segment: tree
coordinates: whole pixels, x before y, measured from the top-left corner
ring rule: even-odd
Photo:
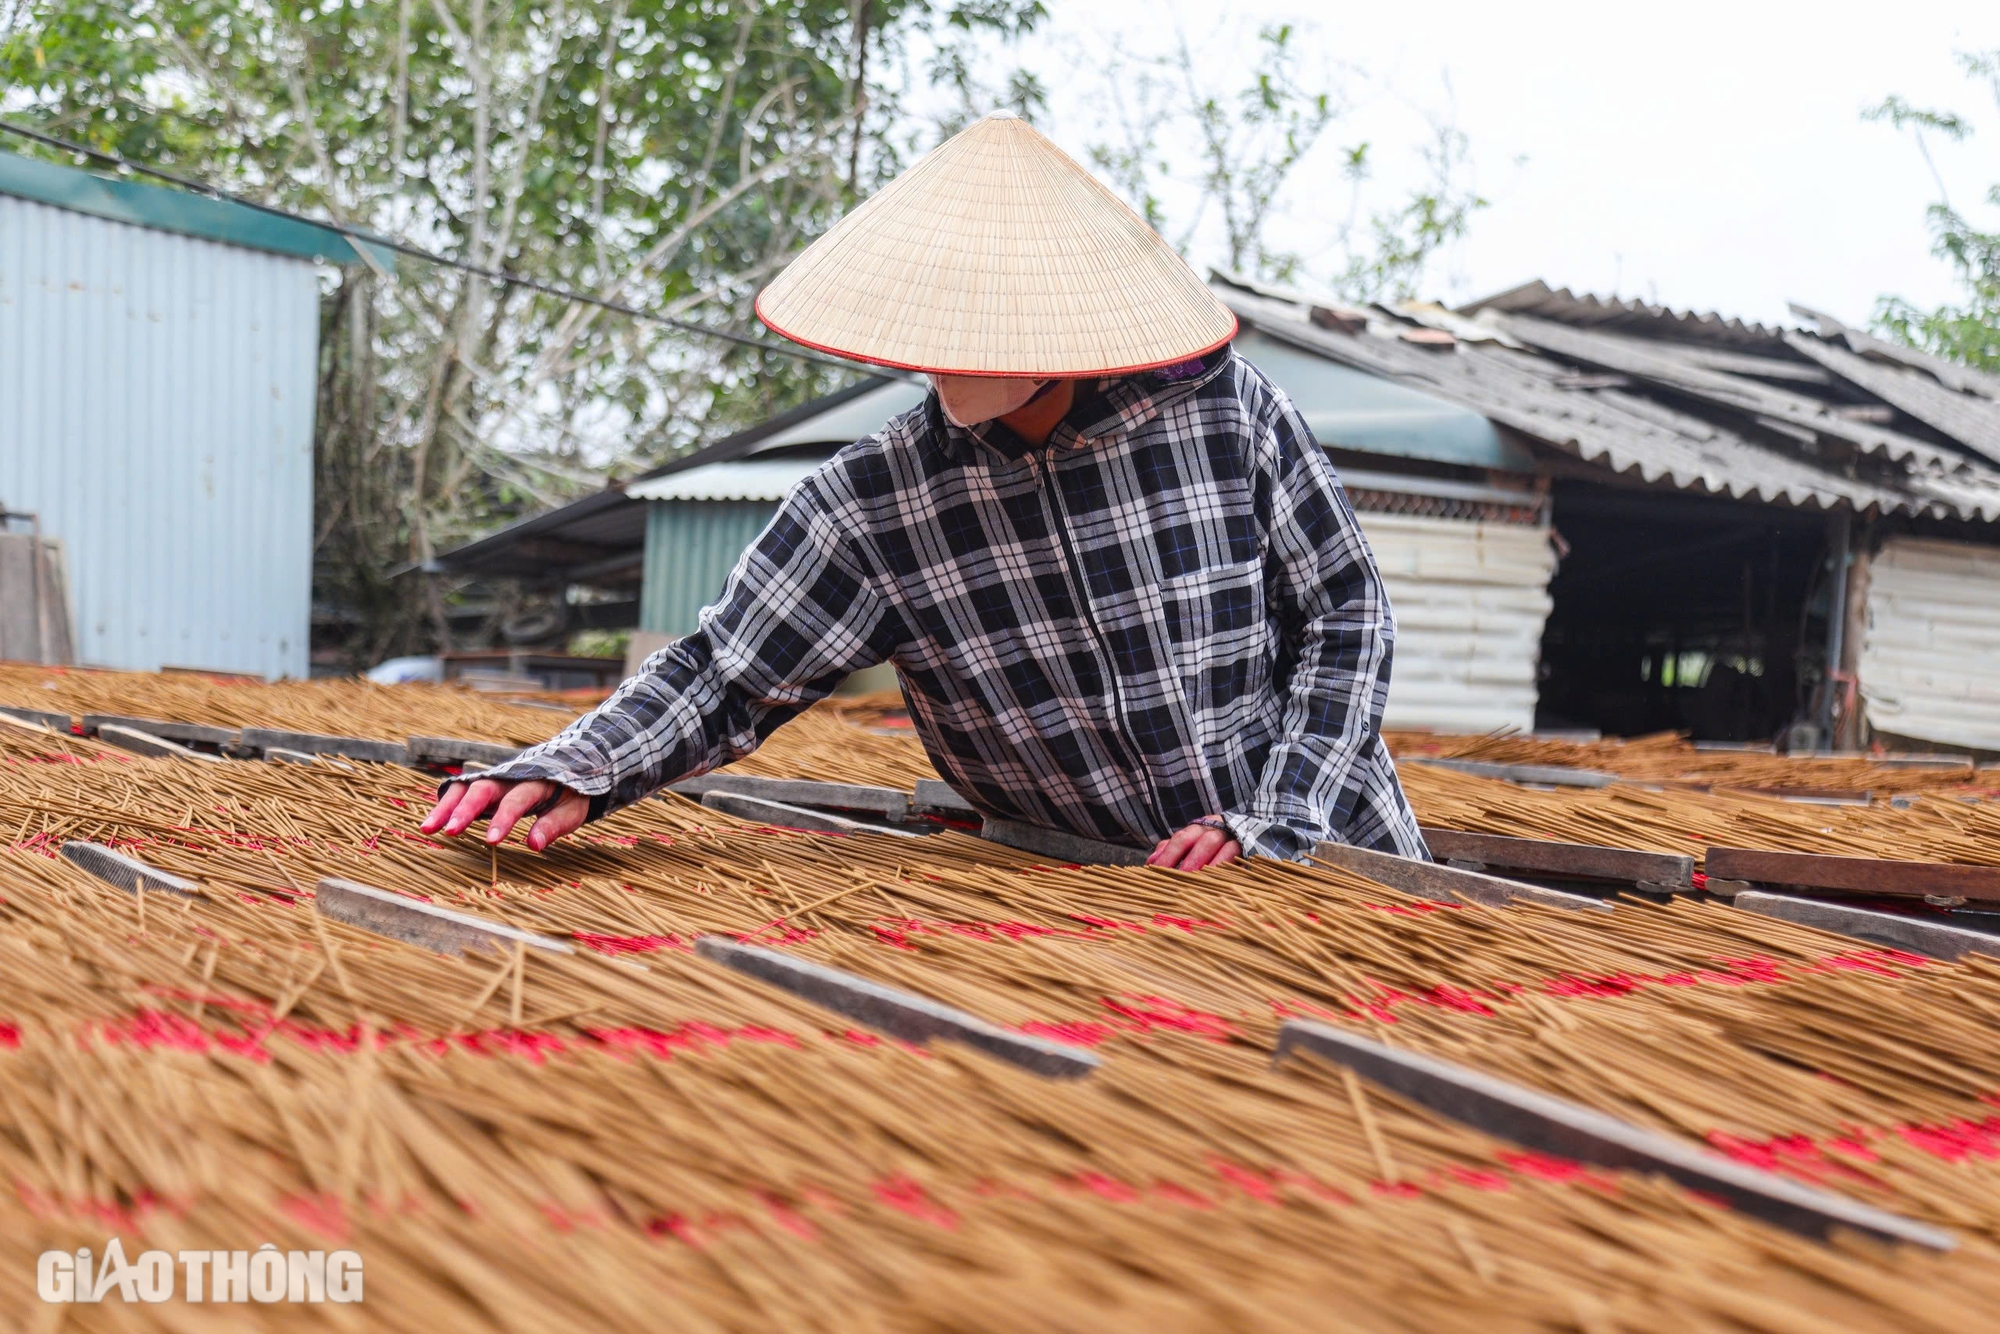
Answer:
[[[1394,299],[1417,295],[1438,252],[1467,233],[1472,216],[1488,204],[1466,181],[1470,164],[1470,140],[1447,120],[1428,118],[1429,139],[1420,152],[1425,181],[1392,206],[1363,209],[1377,154],[1363,139],[1331,149],[1350,204],[1342,219],[1320,230],[1324,243],[1314,255],[1277,245],[1271,223],[1287,215],[1287,194],[1297,173],[1353,108],[1346,86],[1363,78],[1358,70],[1309,71],[1299,30],[1290,24],[1260,29],[1255,63],[1244,87],[1222,90],[1209,82],[1185,32],[1177,32],[1172,50],[1158,57],[1114,57],[1105,81],[1106,138],[1090,147],[1090,159],[1149,222],[1188,254],[1205,230],[1220,227],[1220,248],[1230,270],[1281,283],[1313,278],[1352,300]],[[1195,144],[1201,170],[1188,183],[1176,182],[1161,139]]]
[[[643,0],[371,0],[343,5],[287,0],[8,0],[0,6],[0,79],[9,113],[54,133],[282,205],[665,315],[756,334],[748,303],[761,283],[862,193],[875,160],[898,152],[871,104],[893,102],[867,59],[912,32],[1022,32],[1043,13],[1033,0]],[[408,260],[393,277],[364,268],[328,275],[323,290],[314,597],[354,612],[359,624],[347,648],[354,663],[451,642],[448,585],[417,572],[433,553],[509,518],[597,488],[607,467],[648,463],[841,382],[842,372]]]
[[[2000,371],[2000,228],[1984,230],[1953,205],[1933,163],[1938,199],[1927,209],[1935,255],[1951,264],[1963,292],[1962,300],[1925,310],[1902,298],[1887,295],[1878,302],[1874,325],[1888,337],[1939,356],[1990,371]],[[1974,135],[1973,121],[1953,111],[1919,108],[1894,95],[1864,114],[1868,119],[1885,121],[1912,134],[1927,163],[1931,160],[1926,134],[1934,134],[1953,141],[1964,141]],[[2000,109],[2000,54],[2000,50],[1958,54],[1967,77],[1983,83]],[[1983,202],[2000,209],[1999,181],[1987,190]]]

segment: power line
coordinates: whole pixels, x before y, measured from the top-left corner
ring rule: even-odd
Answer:
[[[0,130],[62,150],[112,164],[121,170],[153,177],[202,195],[271,215],[336,233],[362,245],[378,247],[428,263],[666,326],[680,331],[724,341],[783,356],[847,370],[866,369],[876,374],[880,371],[855,362],[659,314],[508,271],[485,267],[340,223],[315,218],[257,201],[188,177],[129,160],[116,153],[69,141],[1,119]]]

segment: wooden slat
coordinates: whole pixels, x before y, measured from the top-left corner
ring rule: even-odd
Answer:
[[[929,837],[929,831],[910,830],[848,818],[830,811],[809,808],[728,791],[711,791],[702,796],[701,805],[729,815],[785,828],[834,833],[872,833],[904,838]]]
[[[980,836],[988,841],[1049,858],[1064,864],[1092,865],[1139,866],[1145,864],[1149,853],[1138,849],[1018,822],[988,818],[984,822]]]
[[[695,950],[703,957],[773,985],[897,1039],[921,1045],[935,1039],[953,1040],[1032,1072],[1051,1078],[1080,1078],[1100,1068],[1102,1061],[1088,1050],[1016,1033],[926,998],[770,949],[748,945],[706,934],[696,939]]]
[[[407,746],[402,743],[365,738],[303,733],[274,729],[244,728],[238,742],[241,749],[254,755],[272,748],[291,750],[317,755],[336,755],[368,762],[408,765],[410,760]]]
[[[1710,791],[1723,795],[1758,797],[1810,804],[1851,805],[1870,805],[1874,799],[1872,790],[1849,789],[1803,786],[1776,786],[1742,787],[1717,784],[1711,787]]]
[[[668,789],[678,794],[699,799],[715,792],[796,806],[839,811],[863,811],[882,815],[895,822],[905,818],[909,809],[909,794],[895,789],[875,786],[713,773],[671,784]]]
[[[1855,907],[1847,904],[1746,890],[1735,895],[1733,905],[1739,909],[1946,961],[1956,961],[1970,952],[2000,958],[2000,937],[1936,921]]]
[[[1874,895],[1905,897],[1941,896],[2000,901],[2000,867],[1866,858],[1719,847],[1708,850],[1703,868],[1711,876],[1755,883]]]
[[[443,954],[459,954],[468,949],[507,950],[517,943],[556,953],[574,953],[573,947],[562,941],[343,879],[327,878],[317,882],[314,910],[328,919]]]
[[[1469,861],[1503,869],[1540,871],[1555,876],[1618,881],[1675,890],[1692,888],[1693,858],[1631,849],[1440,829],[1426,826],[1421,831],[1434,857]]]
[[[183,897],[197,897],[200,893],[199,885],[194,882],[154,867],[103,845],[81,840],[69,840],[60,846],[60,856],[99,879],[128,892],[161,892]]]
[[[19,721],[33,723],[66,734],[71,732],[74,720],[70,715],[16,706],[0,706],[0,714]]]
[[[1804,1235],[1823,1238],[1843,1228],[1943,1252],[1956,1248],[1952,1234],[1734,1161],[1581,1106],[1527,1089],[1457,1064],[1395,1048],[1325,1025],[1293,1020],[1281,1028],[1275,1059],[1299,1050],[1313,1052],[1446,1117],[1530,1149],[1597,1166],[1664,1175],[1690,1189],[1723,1198],[1743,1212]]]
[[[311,767],[328,767],[351,773],[355,771],[352,765],[330,755],[319,755],[273,747],[265,750],[261,758],[268,763],[280,763]]]
[[[100,741],[143,756],[174,758],[221,764],[229,762],[219,756],[196,750],[152,733],[118,725],[106,724],[97,728],[96,737]]]
[[[114,726],[147,733],[185,744],[211,745],[227,750],[238,745],[239,733],[236,729],[186,722],[133,716],[86,714],[80,720],[85,733],[95,735],[105,726]]]
[[[1519,900],[1568,910],[1611,911],[1611,904],[1592,897],[1559,891],[1480,873],[1332,842],[1323,842],[1312,853],[1312,860],[1332,865],[1403,892],[1430,900],[1503,908]]]
[[[406,741],[406,749],[411,762],[421,764],[459,764],[474,762],[490,766],[502,763],[518,754],[521,748],[488,742],[424,736],[409,736]]]
[[[1609,786],[1619,781],[1616,775],[1602,772],[1555,766],[1506,764],[1472,760],[1418,756],[1407,756],[1399,763],[1415,763],[1450,769],[1478,776],[1525,784],[1597,788]]]
[[[1974,768],[1974,761],[1972,755],[1948,753],[1894,753],[1880,756],[1872,755],[1865,757],[1870,764],[1885,767],[1950,770]]]
[[[957,816],[977,817],[978,811],[945,782],[933,779],[920,779],[915,782],[912,802],[913,808]]]

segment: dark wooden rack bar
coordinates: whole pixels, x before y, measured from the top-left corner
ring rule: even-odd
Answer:
[[[1708,850],[1704,868],[1710,877],[1762,885],[1787,886],[1824,891],[1898,897],[2000,901],[2000,867],[1853,857],[1721,847]]]
[[[699,936],[695,949],[702,957],[770,984],[899,1040],[923,1045],[936,1038],[958,1042],[1026,1070],[1051,1078],[1081,1078],[1102,1067],[1099,1057],[1081,1048],[1015,1033],[929,999],[879,984],[852,974],[802,960],[781,951],[744,944],[713,935]]]
[[[1293,1051],[1309,1051],[1442,1115],[1533,1150],[1603,1167],[1662,1174],[1693,1190],[1725,1199],[1741,1211],[1798,1233],[1823,1239],[1841,1227],[1938,1251],[1954,1250],[1957,1241],[1947,1232],[1731,1160],[1593,1110],[1522,1087],[1463,1066],[1384,1045],[1328,1025],[1293,1020],[1282,1027],[1274,1059],[1280,1060]]]
[[[1424,827],[1422,831],[1433,855],[1441,860],[1462,861],[1498,870],[1535,872],[1561,878],[1631,883],[1649,889],[1685,892],[1693,889],[1693,857],[1612,847]]]
[[[1602,900],[1425,861],[1329,842],[1319,844],[1312,855],[1315,861],[1340,868],[1411,895],[1443,902],[1469,903],[1502,909],[1519,900],[1568,910],[1609,911],[1612,905]]]

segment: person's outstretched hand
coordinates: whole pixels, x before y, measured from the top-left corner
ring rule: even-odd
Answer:
[[[526,836],[527,847],[538,852],[583,825],[588,814],[590,798],[551,781],[538,779],[515,782],[490,779],[454,782],[447,787],[419,829],[426,834],[441,833],[455,838],[491,809],[485,840],[492,845],[503,843],[519,820],[532,813],[539,814]]]
[[[1240,844],[1224,829],[1199,823],[1189,825],[1158,843],[1147,861],[1147,865],[1190,871],[1227,864],[1236,860],[1241,854]]]

